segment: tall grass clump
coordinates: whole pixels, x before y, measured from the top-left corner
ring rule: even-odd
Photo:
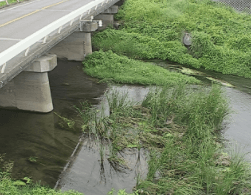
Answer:
[[[146,194],[204,194],[246,194],[250,193],[250,172],[249,167],[243,160],[236,157],[230,157],[222,151],[223,147],[219,138],[219,131],[221,128],[221,124],[228,112],[228,104],[225,99],[219,86],[214,85],[211,89],[206,89],[200,88],[195,91],[186,89],[184,86],[178,86],[171,89],[165,88],[149,93],[142,104],[145,107],[150,108],[155,127],[162,131],[167,131],[162,134],[166,139],[164,145],[161,149],[155,149],[149,160],[149,173],[146,181],[142,181],[138,188],[143,189]]]
[[[250,47],[251,39],[251,30],[249,27],[251,24],[251,16],[245,13],[238,13],[231,8],[227,7],[222,4],[209,0],[126,0],[116,17],[123,24],[120,30],[108,29],[95,35],[93,41],[95,47],[105,50],[111,50],[116,53],[123,54],[136,59],[158,59],[167,60],[190,66],[197,68],[201,67],[226,74],[232,74],[248,78],[251,78],[251,68],[250,57],[251,51]],[[192,37],[192,45],[188,50],[182,43],[182,37],[185,32],[191,33]]]
[[[171,72],[161,67],[156,66],[150,63],[129,59],[128,57],[115,54],[111,51],[104,52],[102,51],[92,53],[94,54],[87,56],[83,62],[84,66],[84,70],[88,75],[102,79],[112,81],[118,83],[140,84],[147,85],[173,85],[176,83],[182,82],[186,83],[191,84],[199,83],[199,81],[193,77],[186,76],[179,73]]]
[[[95,122],[91,121],[85,131],[97,132],[101,129],[104,133],[98,135],[100,140],[104,138],[109,145],[110,151],[108,156],[106,156],[114,169],[119,170],[127,169],[126,162],[120,154],[125,148],[144,148],[149,152],[148,169],[147,177],[143,180],[139,180],[136,189],[138,194],[215,194],[219,195],[236,194],[250,194],[251,190],[250,177],[251,176],[250,167],[244,160],[236,155],[231,155],[227,154],[221,141],[221,136],[220,132],[223,119],[225,119],[229,111],[228,103],[221,89],[218,85],[214,85],[210,88],[200,87],[192,88],[182,83],[169,87],[155,87],[150,91],[141,104],[132,102],[128,99],[126,94],[120,95],[115,90],[106,94],[110,111],[109,115],[103,116],[99,119],[100,125],[94,125],[95,131],[91,130]]]

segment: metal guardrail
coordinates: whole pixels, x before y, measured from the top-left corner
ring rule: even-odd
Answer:
[[[103,5],[108,3],[113,0],[95,0],[80,8],[57,20],[36,32],[12,46],[4,51],[0,53],[0,73],[5,73],[5,70],[8,65],[8,62],[20,53],[25,51],[24,57],[29,55],[29,53],[30,47],[39,42],[41,42],[41,44],[46,44],[49,35],[56,32],[56,33],[60,34],[63,27],[64,27],[68,22],[70,26],[77,20],[81,21],[82,17],[83,17],[84,13],[90,13],[92,9],[96,10],[99,5],[103,6]]]
[[[213,0],[211,1],[218,2],[219,2],[231,7],[238,11],[242,11],[241,12],[243,11],[251,14],[251,0]]]

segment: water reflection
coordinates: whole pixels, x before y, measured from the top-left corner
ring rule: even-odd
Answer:
[[[251,97],[250,95],[244,92],[235,89],[227,88],[226,89],[226,94],[229,99],[232,111],[231,115],[230,115],[228,120],[226,122],[226,128],[224,131],[224,136],[231,142],[237,144],[237,146],[240,150],[240,151],[244,153],[248,153],[245,158],[251,162],[251,154],[250,156],[251,148]]]
[[[44,114],[0,109],[0,154],[6,153],[6,158],[14,162],[13,173],[13,177],[16,178],[30,177],[35,181],[41,180],[43,184],[49,185],[53,188],[58,178],[58,177],[78,142],[81,132],[77,130],[74,131],[63,129],[58,125],[59,117],[54,114],[55,112],[64,117],[73,119],[77,117],[76,111],[74,105],[87,100],[94,104],[99,102],[96,98],[102,95],[106,89],[106,84],[98,84],[90,77],[83,73],[81,63],[61,60],[59,60],[58,65],[49,75],[50,82],[54,107],[54,112]]]
[[[109,144],[103,143],[102,147],[96,139],[84,138],[83,144],[79,152],[76,156],[68,170],[62,174],[59,183],[59,188],[64,191],[71,189],[74,189],[87,195],[100,195],[107,194],[113,187],[115,190],[126,189],[127,192],[132,192],[133,187],[137,184],[137,177],[145,178],[147,173],[147,155],[145,149],[128,149],[120,152],[118,155],[125,160],[126,166],[124,167],[113,163],[107,159],[109,156]],[[117,93],[121,95],[126,94],[129,101],[131,101],[137,104],[142,101],[149,91],[149,87],[126,85],[111,85],[107,94],[108,96],[115,91]],[[108,102],[105,96],[102,96],[98,109],[103,109],[106,116],[110,114],[109,109]],[[100,151],[104,151],[104,157],[102,161]]]
[[[13,176],[16,178],[30,177],[36,181],[41,180],[43,184],[47,184],[53,187],[57,181],[58,177],[78,142],[82,132],[63,129],[58,125],[59,119],[53,112],[46,114],[33,113],[20,111],[13,111],[0,109],[0,154],[6,153],[7,159],[14,161]],[[111,165],[106,158],[100,162],[100,148],[97,142],[89,138],[84,138],[68,169],[61,175],[61,179],[59,183],[62,190],[74,189],[83,192],[87,195],[96,194],[105,194],[113,188],[118,189],[126,189],[129,193],[135,185],[139,174],[143,176],[146,175],[147,167],[145,151],[135,149],[124,151],[123,156],[127,161],[129,168],[122,171],[115,170]],[[83,73],[81,64],[77,62],[64,61],[59,60],[58,67],[53,71],[49,75],[54,106],[54,111],[65,118],[76,119],[77,115],[74,105],[87,100],[94,104],[98,104],[104,93],[107,88],[106,84],[98,84],[95,79],[87,76]],[[251,149],[250,143],[251,133],[251,95],[251,79],[246,79],[235,76],[227,75],[203,70],[199,70],[217,79],[225,80],[237,88],[226,88],[226,94],[229,98],[231,106],[234,111],[227,122],[226,129],[224,134],[228,139],[237,141],[240,144],[246,146],[245,151],[250,153]],[[142,86],[134,86],[124,85],[109,87],[122,93],[128,91],[128,98],[136,102],[140,102],[150,89]],[[208,84],[212,83],[203,76],[196,76]],[[31,162],[30,157],[34,157],[37,162]],[[103,103],[107,109],[107,101]],[[172,69],[175,69],[175,65],[171,65]],[[251,161],[251,155],[247,156]]]

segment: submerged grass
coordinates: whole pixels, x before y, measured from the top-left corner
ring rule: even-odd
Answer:
[[[191,84],[197,84],[201,82],[193,77],[184,76],[180,73],[172,72],[161,67],[156,66],[150,63],[134,60],[130,59],[125,56],[121,56],[116,54],[111,51],[104,52],[102,51],[92,53],[94,54],[87,56],[83,62],[84,66],[84,70],[88,75],[99,78],[104,80],[102,81],[112,81],[118,83],[142,84],[145,85],[173,85],[180,82]]]
[[[121,30],[108,29],[95,35],[93,41],[95,47],[105,50],[111,50],[116,53],[123,54],[136,59],[156,59],[169,60],[175,62],[192,66],[196,68],[203,67],[206,69],[212,70],[226,74],[231,74],[251,78],[251,65],[250,61],[251,51],[250,47],[251,39],[250,32],[251,16],[245,13],[238,13],[232,9],[221,4],[207,0],[127,0],[117,15],[117,19],[123,23]],[[182,37],[185,32],[192,33],[192,45],[188,50],[182,43]]]
[[[108,102],[110,111],[108,116],[98,114],[100,117],[92,117],[91,121],[85,127],[84,131],[97,136],[99,140],[106,140],[106,144],[110,144],[110,154],[108,158],[112,166],[121,165],[126,168],[125,161],[117,154],[127,148],[145,148],[149,151],[148,172],[147,178],[138,182],[135,194],[189,194],[215,194],[219,195],[236,194],[251,194],[250,175],[251,177],[250,166],[243,159],[233,155],[229,155],[224,151],[224,147],[220,140],[220,132],[222,120],[225,118],[228,112],[228,104],[219,86],[213,85],[211,89],[207,89],[200,87],[194,89],[187,87],[183,83],[171,88],[163,87],[156,87],[149,93],[141,104],[135,105],[125,97],[127,95],[120,95],[115,91],[108,94]],[[92,111],[94,114],[98,111]]]

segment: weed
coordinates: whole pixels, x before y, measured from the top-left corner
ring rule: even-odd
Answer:
[[[55,195],[79,195],[84,194],[73,191],[71,191],[63,192],[51,189],[47,187],[41,186],[41,185],[37,183],[37,184],[32,183],[32,179],[28,177],[24,177],[22,180],[24,181],[19,180],[15,181],[11,179],[11,173],[13,165],[13,162],[6,161],[5,159],[5,155],[0,154],[0,194],[3,195],[10,195],[8,194],[15,195],[28,195],[32,194],[41,195],[48,195],[46,194]]]
[[[118,83],[142,84],[145,85],[173,85],[179,82],[182,82],[192,84],[199,83],[201,82],[193,77],[189,77],[180,73],[171,72],[161,67],[156,66],[150,63],[143,62],[130,59],[124,56],[120,56],[110,51],[106,52],[100,51],[98,52],[94,52],[93,54],[86,57],[85,61],[83,61],[84,67],[84,71],[89,75],[100,79],[104,79]]]
[[[232,74],[248,78],[251,78],[251,65],[250,61],[251,47],[251,39],[250,34],[251,16],[245,13],[239,13],[228,7],[210,0],[181,0],[177,1],[171,0],[163,0],[159,1],[153,0],[127,0],[117,15],[117,19],[121,20],[124,25],[119,30],[109,29],[95,34],[93,41],[94,46],[105,51],[110,50],[118,54],[125,55],[137,59],[159,59],[171,61],[192,66],[196,68],[203,67],[208,70],[212,70],[226,74]],[[192,34],[192,45],[188,50],[182,43],[182,36],[186,31]]]
[[[55,115],[59,117],[59,121],[58,124],[61,128],[66,129],[73,129],[74,131],[75,127],[75,121],[72,120],[64,117],[55,112],[54,113]]]
[[[242,158],[232,155],[231,157],[222,151],[223,145],[218,142],[219,132],[221,128],[221,123],[229,111],[227,102],[218,85],[213,85],[212,88],[206,88],[198,87],[194,90],[182,83],[172,87],[156,87],[151,90],[145,98],[141,105],[134,105],[133,102],[128,101],[126,94],[120,95],[115,91],[106,94],[111,111],[109,116],[100,115],[96,116],[92,132],[96,132],[97,136],[100,140],[107,140],[106,143],[110,143],[110,152],[108,160],[113,168],[118,171],[123,171],[127,167],[124,160],[119,157],[118,153],[124,149],[132,147],[145,148],[149,151],[148,170],[147,178],[144,180],[138,180],[136,188],[138,193],[143,194],[164,194],[168,193],[175,194],[235,194],[247,192],[249,193],[251,188],[249,180],[251,174],[247,165]],[[104,129],[100,132],[99,128]]]
[[[37,157],[32,156],[28,158],[28,161],[32,163],[36,163],[38,158],[39,157]]]

